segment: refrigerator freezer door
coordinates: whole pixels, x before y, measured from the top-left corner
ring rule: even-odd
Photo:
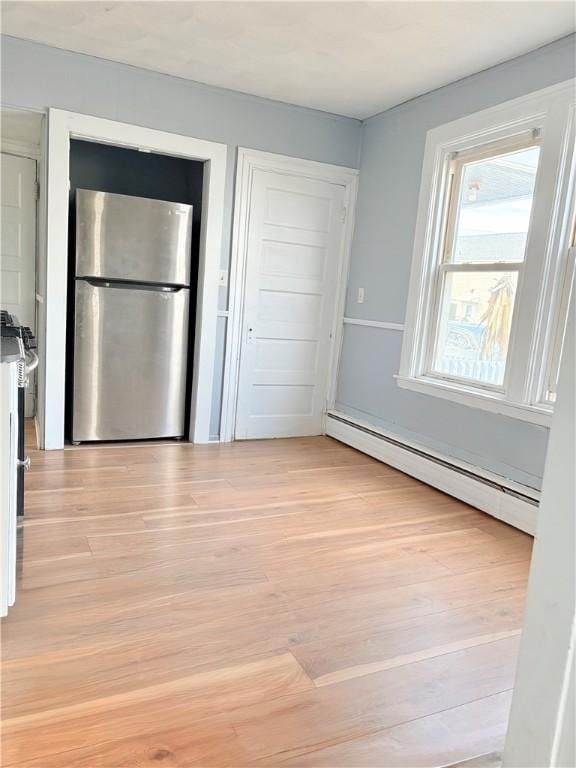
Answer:
[[[190,269],[192,217],[192,206],[184,204],[79,189],[76,193],[76,277],[94,277],[163,284],[190,285]]]
[[[74,375],[72,439],[76,441],[117,440],[183,436],[187,362],[189,289],[155,289],[148,287],[124,287],[120,284],[98,284],[94,281],[76,280]]]

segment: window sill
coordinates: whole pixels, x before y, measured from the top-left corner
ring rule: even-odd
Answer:
[[[481,392],[458,385],[423,377],[418,378],[399,375],[396,376],[398,386],[423,394],[439,397],[447,400],[474,408],[484,410],[529,422],[542,426],[550,427],[553,413],[551,409],[544,406],[537,406],[515,403],[505,400],[500,395],[490,392]]]

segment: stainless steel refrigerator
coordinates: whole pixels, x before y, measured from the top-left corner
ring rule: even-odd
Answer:
[[[192,206],[182,204],[87,190],[76,190],[76,238],[72,442],[184,436],[188,339]]]

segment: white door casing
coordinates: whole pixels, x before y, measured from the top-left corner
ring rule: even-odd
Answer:
[[[1,231],[0,272],[0,306],[16,316],[21,324],[29,327],[35,332],[36,208],[36,161],[29,158],[2,153],[1,158],[1,186],[0,199],[2,224]],[[32,381],[26,393],[26,416],[32,416],[34,412],[34,382]]]
[[[47,122],[46,181],[40,195],[40,225],[39,274],[45,273],[44,295],[38,320],[44,330],[44,339],[40,338],[40,376],[45,378],[39,406],[41,427],[39,437],[41,447],[48,450],[64,448],[65,370],[68,244],[68,197],[70,140],[76,138],[204,162],[204,176],[193,372],[189,435],[191,442],[208,443],[216,348],[219,272],[222,255],[223,226],[225,206],[226,168],[228,147],[224,144],[93,116],[50,108]]]
[[[258,169],[253,173],[247,232],[247,245],[236,423],[236,439],[286,437],[321,434],[323,430],[331,347],[331,336],[340,270],[345,213],[345,186],[296,174]]]
[[[559,376],[557,397],[548,444],[539,514],[530,574],[525,615],[503,763],[504,768],[572,768],[576,763],[576,747],[574,735],[574,659],[576,640],[576,525],[575,521],[576,495],[574,468],[576,461],[576,305],[573,285]]]

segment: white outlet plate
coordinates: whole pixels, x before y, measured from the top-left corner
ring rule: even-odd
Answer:
[[[218,283],[219,287],[226,287],[228,284],[228,271],[226,270],[219,270]]]
[[[365,291],[363,287],[359,287],[361,288],[358,288],[357,297],[357,303],[359,304],[363,304],[364,302],[365,295]]]

